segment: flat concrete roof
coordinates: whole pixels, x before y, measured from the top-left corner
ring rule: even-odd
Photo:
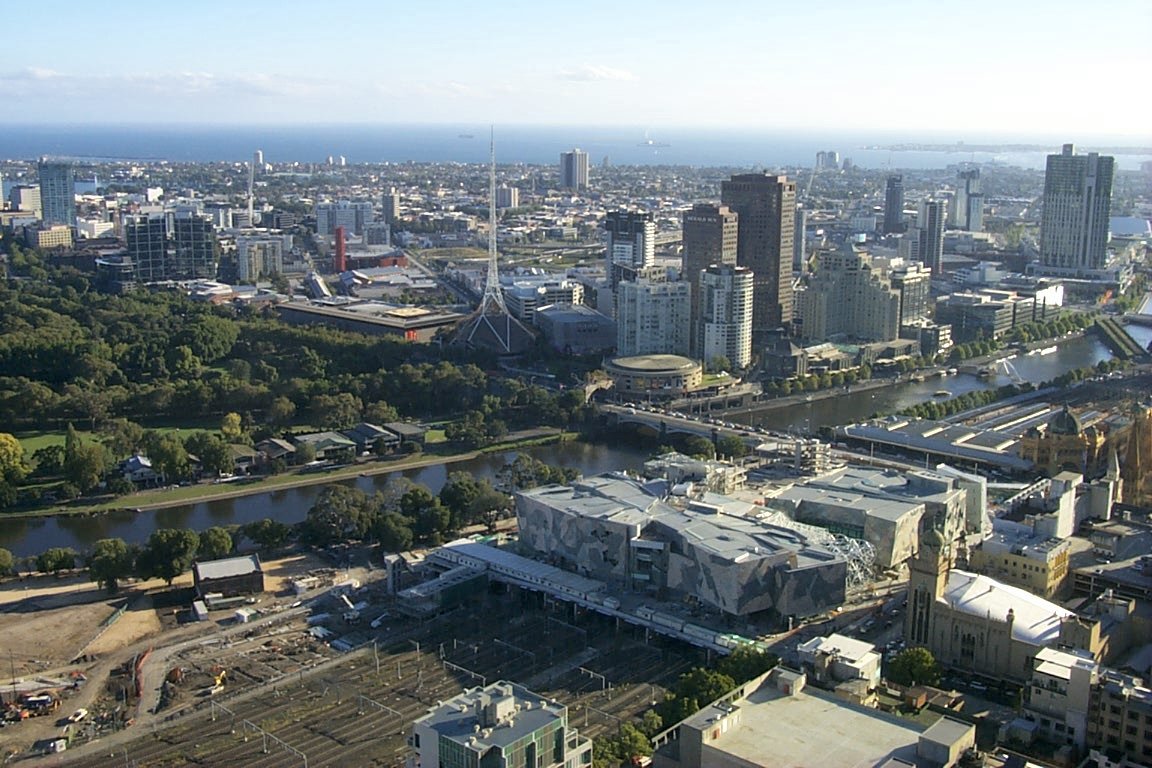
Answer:
[[[829,695],[806,690],[794,696],[786,696],[767,684],[739,703],[742,714],[741,726],[716,741],[713,748],[735,756],[752,765],[772,766],[776,768],[812,768],[816,766],[843,768],[872,768],[894,758],[919,766],[916,747],[923,728],[912,722],[904,723],[875,711],[841,702]],[[709,764],[706,750],[704,764]]]
[[[937,744],[952,745],[966,736],[969,732],[974,730],[974,725],[947,717],[943,717],[924,732],[923,738]]]
[[[634,371],[638,373],[679,373],[689,371],[701,367],[699,363],[689,358],[670,354],[655,354],[616,358],[610,361],[610,365],[622,370]]]
[[[195,563],[194,568],[199,579],[219,579],[261,572],[262,568],[258,556],[250,555]]]

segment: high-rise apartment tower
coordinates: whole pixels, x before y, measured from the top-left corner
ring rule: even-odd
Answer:
[[[1061,154],[1047,156],[1040,241],[1040,260],[1044,266],[1070,270],[1099,269],[1106,267],[1111,195],[1114,170],[1114,158],[1096,154],[1076,155],[1072,144],[1064,144]]]
[[[791,325],[793,310],[792,264],[794,256],[794,234],[796,203],[796,185],[785,177],[754,173],[737,175],[722,183],[721,201],[738,214],[737,263],[753,271],[755,288],[753,327],[753,344],[760,346],[773,330]]]
[[[560,154],[560,187],[565,189],[580,190],[587,189],[589,182],[589,159],[587,153],[579,149],[574,149]]]

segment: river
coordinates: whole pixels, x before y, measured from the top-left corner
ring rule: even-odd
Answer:
[[[145,512],[124,511],[87,517],[58,516],[5,519],[0,527],[0,545],[19,557],[38,554],[51,547],[69,547],[83,552],[99,539],[117,537],[131,543],[143,542],[156,528],[189,528],[200,530],[217,525],[243,524],[269,517],[291,524],[302,520],[325,485],[309,485],[229,499],[215,500]],[[878,412],[890,413],[934,398],[937,391],[946,390],[955,395],[1011,383],[1006,375],[986,381],[970,375],[955,375],[899,384],[888,388],[860,391],[783,408],[769,408],[730,417],[736,420],[778,430],[815,431],[819,426],[859,422]],[[616,469],[638,469],[649,453],[625,446],[566,443],[528,448],[524,452],[549,464],[579,468],[586,476]],[[1020,355],[1010,361],[1024,380],[1035,382],[1047,381],[1069,370],[1112,358],[1108,348],[1092,335],[1066,340],[1053,353]],[[498,470],[518,453],[511,451],[446,465],[442,464],[344,481],[371,493],[384,487],[391,478],[401,475],[438,493],[450,471],[464,471],[483,478],[493,478]],[[1133,325],[1134,334],[1152,335],[1152,330]]]
[[[977,390],[990,389],[1011,383],[1010,377],[1003,375],[985,381],[973,375],[959,374],[928,379],[922,382],[908,382],[883,389],[863,390],[782,408],[768,408],[749,412],[733,418],[741,422],[782,431],[815,432],[819,427],[859,422],[877,413],[892,413],[935,398],[938,391],[945,390],[954,396]],[[1048,354],[1035,353],[1019,355],[1009,361],[1023,380],[1036,383],[1047,381],[1072,369],[1096,364],[1101,361],[1111,359],[1112,355],[1106,346],[1094,336],[1088,335],[1062,341],[1055,351]]]
[[[130,543],[142,543],[156,528],[190,528],[201,531],[209,527],[248,523],[270,517],[289,524],[301,521],[326,485],[318,484],[141,512],[128,510],[88,516],[54,516],[4,519],[0,525],[0,545],[18,557],[38,554],[52,547],[70,547],[82,553],[102,538],[121,538]],[[438,493],[450,472],[463,471],[481,478],[493,478],[500,469],[522,451],[548,464],[579,468],[587,476],[612,470],[640,468],[649,452],[625,446],[610,446],[571,442],[484,455],[470,460],[356,478],[343,482],[371,493],[384,488],[393,477],[403,476]]]

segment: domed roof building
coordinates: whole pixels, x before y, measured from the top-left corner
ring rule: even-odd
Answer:
[[[1085,427],[1082,418],[1072,412],[1066,404],[1060,411],[1051,416],[1046,424],[1028,429],[1020,439],[1018,451],[1020,457],[1032,461],[1037,469],[1051,477],[1062,471],[1078,472],[1087,478],[1095,476],[1105,457],[1104,446],[1107,435],[1095,425]]]

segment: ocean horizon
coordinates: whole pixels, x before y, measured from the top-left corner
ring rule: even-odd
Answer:
[[[235,125],[98,125],[0,125],[0,158],[29,160],[45,155],[68,156],[95,161],[124,160],[186,162],[245,162],[259,149],[268,163],[325,163],[328,157],[345,157],[348,164],[424,162],[437,163],[483,163],[489,159],[489,125]],[[902,144],[952,144],[957,138],[882,132],[864,133],[705,128],[671,128],[655,131],[630,126],[496,126],[495,130],[497,163],[555,164],[561,152],[577,147],[589,153],[591,164],[692,166],[775,169],[813,166],[818,151],[835,151],[861,168],[928,170],[964,162],[993,163],[1043,170],[1046,154],[1058,151],[1062,142],[1048,138],[965,136],[967,144],[1018,144],[1051,145],[1047,149],[999,152],[892,150],[875,147]],[[1133,171],[1152,155],[1117,155],[1117,166]],[[1097,146],[1124,146],[1125,139],[1097,139]]]

